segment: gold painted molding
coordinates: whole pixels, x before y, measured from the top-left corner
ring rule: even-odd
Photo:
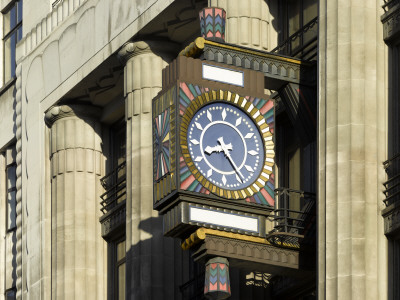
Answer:
[[[195,57],[203,51],[206,44],[223,48],[234,51],[237,51],[257,56],[289,63],[293,63],[299,65],[304,65],[306,66],[311,64],[297,59],[286,57],[281,56],[276,54],[272,54],[267,52],[253,50],[226,44],[219,43],[204,39],[203,37],[198,37],[184,49],[179,53],[180,56]]]
[[[240,234],[236,233],[228,232],[218,230],[203,228],[203,227],[198,229],[182,242],[181,247],[184,250],[188,250],[195,245],[205,240],[206,236],[210,235],[229,238],[244,241],[279,247],[294,249],[298,249],[300,247],[295,247],[286,243],[272,244],[264,238],[259,237]]]

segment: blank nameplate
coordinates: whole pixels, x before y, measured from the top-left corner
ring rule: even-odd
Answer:
[[[202,64],[202,68],[203,78],[204,79],[220,82],[243,87],[244,85],[244,74],[243,72],[225,68],[210,65],[204,64]]]
[[[190,221],[193,222],[205,223],[218,226],[232,228],[247,231],[258,232],[258,219],[253,217],[244,216],[212,210],[210,209],[205,209],[194,207],[190,207]]]

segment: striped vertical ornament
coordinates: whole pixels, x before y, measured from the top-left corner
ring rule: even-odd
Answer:
[[[209,8],[205,8],[199,12],[200,26],[202,37],[206,39],[225,43],[225,27],[226,13],[224,9],[215,7],[211,7]]]
[[[216,257],[209,260],[206,264],[204,294],[206,298],[211,299],[219,300],[220,299],[226,299],[231,296],[231,292],[229,274],[229,263],[227,259],[222,257]]]

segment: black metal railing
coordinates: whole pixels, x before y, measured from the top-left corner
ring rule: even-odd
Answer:
[[[395,5],[399,3],[399,0],[384,0],[384,5],[383,3],[382,7],[384,11],[385,12],[386,12],[390,9]]]
[[[268,234],[267,239],[274,243],[278,242],[280,243],[284,242],[295,246],[299,246],[299,240],[304,238],[310,230],[315,224],[315,194],[298,190],[287,188],[277,188],[275,191],[275,208],[273,213],[274,229]]]
[[[206,299],[204,295],[204,280],[205,272],[202,272],[193,278],[189,280],[180,286],[179,287],[180,291],[184,300],[204,300]]]
[[[126,198],[126,175],[125,170],[126,166],[126,162],[123,162],[108,174],[100,180],[102,185],[106,191],[100,196],[101,200],[101,210],[103,213],[107,213],[119,204],[125,202]]]
[[[400,152],[383,163],[384,168],[387,174],[388,180],[383,183],[385,190],[383,191],[386,197],[384,201],[385,205],[388,206],[400,200]]]
[[[274,53],[282,54],[287,56],[299,58],[305,60],[312,60],[316,59],[317,54],[318,32],[318,17],[316,17],[306,24],[299,30],[293,34],[282,43],[272,50],[270,52]]]

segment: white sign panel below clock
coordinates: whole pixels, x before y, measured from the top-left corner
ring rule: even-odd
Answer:
[[[257,232],[259,231],[258,227],[258,219],[254,217],[250,217],[244,216],[228,213],[194,207],[190,206],[190,221],[193,222],[205,223],[218,226],[232,228],[246,231]]]
[[[211,80],[234,85],[243,87],[244,85],[244,74],[243,72],[225,68],[210,65],[206,64],[202,64],[202,67],[203,79]]]

